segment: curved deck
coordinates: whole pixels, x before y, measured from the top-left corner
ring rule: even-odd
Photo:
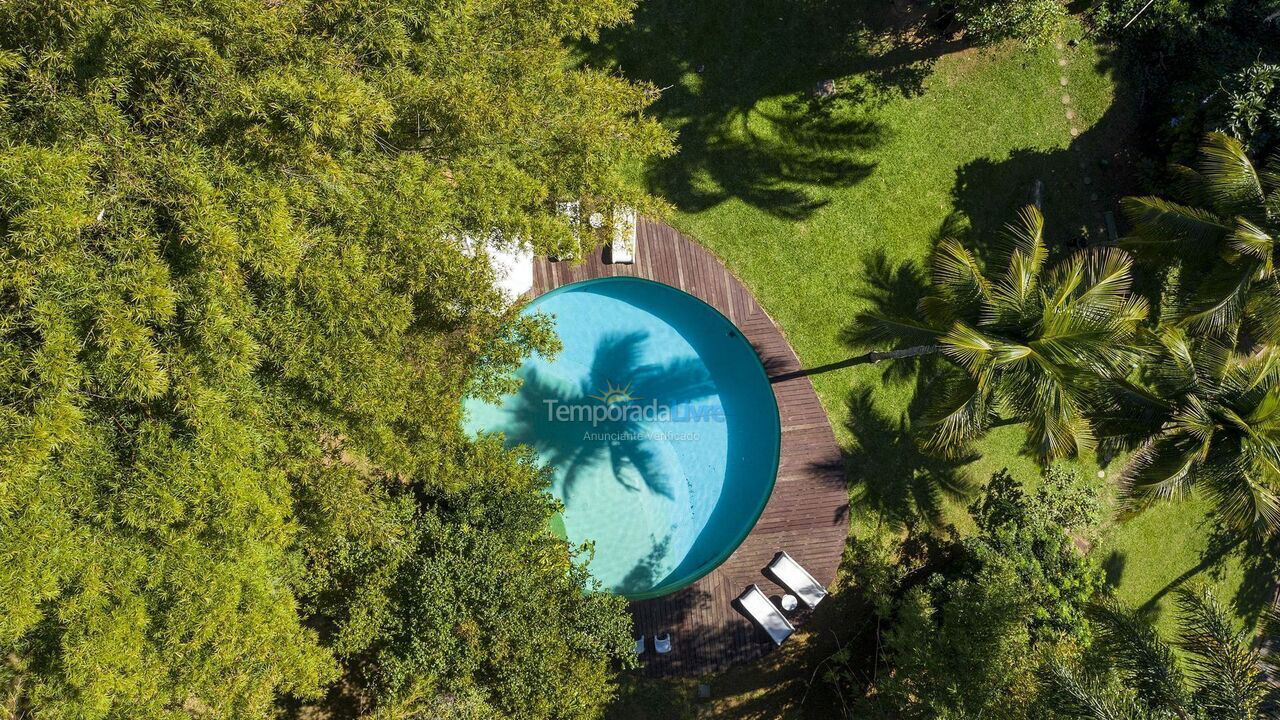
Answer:
[[[842,457],[825,413],[807,377],[793,375],[801,366],[785,337],[744,286],[714,256],[666,224],[640,218],[634,265],[605,264],[598,250],[580,264],[535,260],[533,296],[566,284],[599,277],[634,276],[665,283],[702,299],[731,319],[753,345],[771,377],[781,419],[782,441],[777,483],[764,512],[743,544],[719,567],[689,587],[665,597],[631,603],[636,632],[651,638],[641,664],[648,675],[702,674],[761,657],[773,647],[769,639],[734,608],[733,600],[748,584],[757,583],[767,595],[778,596],[784,591],[761,573],[777,551],[783,548],[825,585],[833,583],[846,540],[848,499]],[[651,637],[665,631],[672,635],[672,651],[661,656],[654,652]],[[799,627],[806,619],[802,613],[791,621]]]

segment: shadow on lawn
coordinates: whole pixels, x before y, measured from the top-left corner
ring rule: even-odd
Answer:
[[[650,166],[645,175],[651,190],[688,212],[698,212],[735,198],[784,219],[801,220],[826,204],[825,190],[855,185],[874,171],[864,152],[879,145],[886,131],[868,111],[887,93],[917,93],[937,57],[959,49],[959,43],[937,41],[906,26],[876,3],[841,0],[711,0],[693,3],[682,0],[648,0],[637,9],[634,24],[604,34],[600,41],[581,50],[584,64],[618,70],[630,78],[649,81],[662,89],[662,97],[650,110],[679,132],[680,154]],[[836,80],[829,97],[820,97],[813,91],[826,80]]]
[[[1137,159],[1134,140],[1139,110],[1138,94],[1132,90],[1131,71],[1104,57],[1096,70],[1113,75],[1115,95],[1103,116],[1061,149],[1026,148],[1015,150],[1006,158],[979,158],[958,169],[952,192],[958,227],[967,227],[961,239],[982,260],[991,261],[993,242],[1022,207],[1035,201],[1037,182],[1052,261],[1078,248],[1110,241],[1105,212],[1115,212],[1117,230],[1123,232],[1117,210],[1119,198],[1138,190],[1135,166]],[[1070,126],[1081,122],[1064,118],[1058,121]],[[1070,96],[1070,89],[1054,89],[1055,93]],[[1064,116],[1070,106],[1063,105]]]
[[[875,406],[870,389],[864,388],[853,393],[848,401],[849,411],[848,429],[856,442],[846,457],[847,474],[853,487],[852,500],[854,507],[872,514],[882,523],[895,530],[909,529],[922,524],[938,528],[946,522],[944,512],[949,502],[966,503],[974,497],[979,488],[964,467],[978,458],[976,453],[950,458],[943,458],[922,450],[911,430],[908,412],[895,417]]]

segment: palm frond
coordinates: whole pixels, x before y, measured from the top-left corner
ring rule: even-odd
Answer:
[[[1127,197],[1121,200],[1122,211],[1133,227],[1130,235],[1121,240],[1121,246],[1142,255],[1149,252],[1166,253],[1180,245],[1188,245],[1187,249],[1199,251],[1216,250],[1218,242],[1230,232],[1230,228],[1211,212],[1175,203],[1155,197]],[[1163,254],[1159,260],[1168,260]]]
[[[916,309],[921,323],[926,326],[937,328],[948,327],[959,319],[958,312],[964,310],[957,307],[947,299],[936,295],[926,295],[918,300]]]
[[[1201,147],[1197,169],[1206,181],[1205,188],[1216,208],[1223,214],[1230,216],[1251,216],[1261,206],[1264,195],[1261,178],[1239,140],[1224,133],[1214,132],[1207,135]]]
[[[1124,305],[1132,284],[1132,259],[1129,254],[1118,248],[1110,247],[1085,251],[1085,269],[1087,281],[1072,304],[1073,311],[1084,313],[1101,313],[1105,315],[1111,315],[1119,311]]]
[[[1153,710],[1141,702],[1132,691],[1103,682],[1100,678],[1086,675],[1060,662],[1053,662],[1039,673],[1044,688],[1046,701],[1059,716],[1084,720],[1174,720],[1177,716],[1170,712]]]
[[[942,353],[970,372],[977,372],[991,363],[994,354],[1001,343],[977,330],[957,321],[939,341]]]
[[[1154,628],[1115,600],[1105,600],[1089,607],[1088,614],[1095,624],[1098,645],[1130,685],[1152,710],[1161,711],[1185,712],[1189,702],[1180,662],[1173,648],[1162,640]]]
[[[942,332],[926,318],[905,317],[882,312],[878,310],[869,310],[858,315],[854,324],[843,336],[844,341],[852,345],[877,348],[886,347],[906,347],[920,345],[935,344]]]
[[[1277,150],[1268,157],[1263,166],[1260,176],[1264,188],[1272,197],[1280,192],[1280,150]]]
[[[938,242],[931,257],[931,277],[934,286],[945,299],[963,308],[975,308],[986,299],[989,293],[989,283],[973,255],[959,242],[951,238],[944,238]],[[970,317],[972,313],[962,311],[958,313],[961,317]]]
[[[1228,524],[1243,531],[1266,535],[1280,528],[1280,499],[1277,495],[1277,479],[1280,475],[1274,443],[1256,443],[1247,438],[1240,441],[1239,448],[1220,449],[1210,454],[1199,473],[1219,516]]]
[[[1027,206],[1020,211],[1018,221],[1006,226],[1005,239],[1009,246],[1006,266],[991,286],[986,323],[999,324],[1011,322],[1027,314],[1030,303],[1038,286],[1039,276],[1048,253],[1043,240],[1043,217],[1034,206]]]
[[[1089,376],[1070,367],[1057,367],[1036,356],[1035,362],[1008,374],[1001,386],[999,395],[1004,402],[1013,409],[1026,425],[1026,451],[1043,462],[1077,455],[1080,451],[1093,448],[1097,444],[1092,425],[1086,417],[1088,390],[1092,385]]]
[[[922,421],[925,432],[924,445],[930,449],[950,455],[961,453],[977,438],[989,428],[995,418],[988,396],[981,387],[982,383],[964,374],[954,373],[941,379],[932,403],[925,412]]]
[[[1179,646],[1189,654],[1190,675],[1194,686],[1194,697],[1211,718],[1259,718],[1259,710],[1270,689],[1260,667],[1260,656],[1250,647],[1244,632],[1236,630],[1208,589],[1179,587],[1176,591],[1179,614],[1180,641]]]
[[[1212,199],[1206,188],[1208,182],[1199,172],[1182,164],[1174,163],[1168,167],[1167,171],[1171,177],[1170,185],[1173,196],[1183,203],[1195,207],[1205,207],[1211,205]]]
[[[1245,301],[1245,307],[1243,328],[1254,341],[1270,345],[1280,343],[1280,282],[1273,278],[1267,281],[1255,283],[1251,286]]]
[[[1241,319],[1247,293],[1253,278],[1252,269],[1223,264],[1216,267],[1210,275],[1199,283],[1193,295],[1180,307],[1173,309],[1177,324],[1199,332],[1228,336],[1234,336]]]
[[[1249,258],[1262,266],[1265,271],[1265,275],[1269,275],[1272,268],[1272,254],[1275,248],[1275,239],[1267,231],[1251,222],[1245,218],[1241,217],[1236,219],[1236,226],[1228,239],[1228,247],[1235,253],[1242,257]]]
[[[1124,505],[1131,509],[1140,509],[1158,500],[1171,500],[1184,498],[1190,491],[1195,478],[1194,471],[1204,455],[1205,444],[1188,435],[1177,433],[1166,433],[1150,440],[1136,451],[1122,469],[1118,480]]]

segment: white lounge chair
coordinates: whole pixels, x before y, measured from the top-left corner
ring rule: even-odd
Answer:
[[[646,636],[642,635],[635,639],[635,643],[634,650],[635,654],[639,655],[644,653],[646,648],[645,643]]]
[[[665,633],[661,635],[655,635],[654,638],[655,651],[659,654],[665,654],[670,652],[672,648],[671,643],[671,639],[669,633]]]
[[[766,569],[779,584],[786,588],[810,608],[815,608],[822,599],[826,597],[827,591],[813,576],[784,551],[779,551]]]
[[[630,264],[634,262],[636,243],[636,212],[629,207],[613,211],[613,233],[612,240],[609,246],[609,259],[611,263]]]
[[[737,597],[737,602],[745,613],[766,632],[775,644],[780,646],[794,631],[794,627],[760,589],[756,584],[751,584]]]

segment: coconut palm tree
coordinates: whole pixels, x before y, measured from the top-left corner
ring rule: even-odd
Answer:
[[[1273,692],[1262,670],[1262,654],[1251,646],[1246,632],[1236,629],[1210,592],[1204,589],[1177,589],[1178,635],[1173,645],[1163,641],[1153,627],[1114,601],[1092,607],[1096,639],[1092,650],[1109,673],[1097,673],[1058,663],[1049,667],[1045,674],[1048,701],[1052,708],[1065,717],[1098,720],[1247,720],[1262,719]]]
[[[1229,527],[1266,534],[1280,527],[1280,355],[1270,345],[1246,355],[1233,351],[1224,339],[1212,336],[1192,337],[1180,328],[1164,327],[1155,336],[1156,351],[1144,373],[1142,387],[1122,381],[1116,396],[1120,413],[1100,421],[1103,427],[1122,426],[1126,434],[1140,442],[1120,474],[1119,482],[1131,508],[1139,509],[1155,501],[1182,498],[1200,486],[1214,502],[1218,517]]]
[[[1239,140],[1220,133],[1211,133],[1203,143],[1195,169],[1175,165],[1178,201],[1152,197],[1132,197],[1122,200],[1122,209],[1134,227],[1123,243],[1141,257],[1181,268],[1171,278],[1174,323],[1198,333],[1220,336],[1233,345],[1280,341],[1280,276],[1275,272],[1280,235],[1280,156],[1273,157],[1262,170],[1253,164]]]
[[[1072,455],[1093,445],[1095,436],[1088,414],[1107,395],[1101,391],[1101,379],[1128,375],[1138,355],[1134,342],[1138,323],[1148,315],[1146,301],[1130,294],[1131,258],[1119,248],[1094,248],[1077,252],[1048,268],[1042,215],[1029,205],[1007,229],[994,273],[985,271],[970,251],[953,238],[940,239],[931,257],[928,294],[920,300],[913,316],[872,311],[863,315],[864,338],[895,343],[898,349],[873,359],[906,357],[937,353],[948,362],[923,418],[927,445],[941,451],[961,450],[1003,418],[1023,422],[1027,428],[1027,451],[1043,461]]]

